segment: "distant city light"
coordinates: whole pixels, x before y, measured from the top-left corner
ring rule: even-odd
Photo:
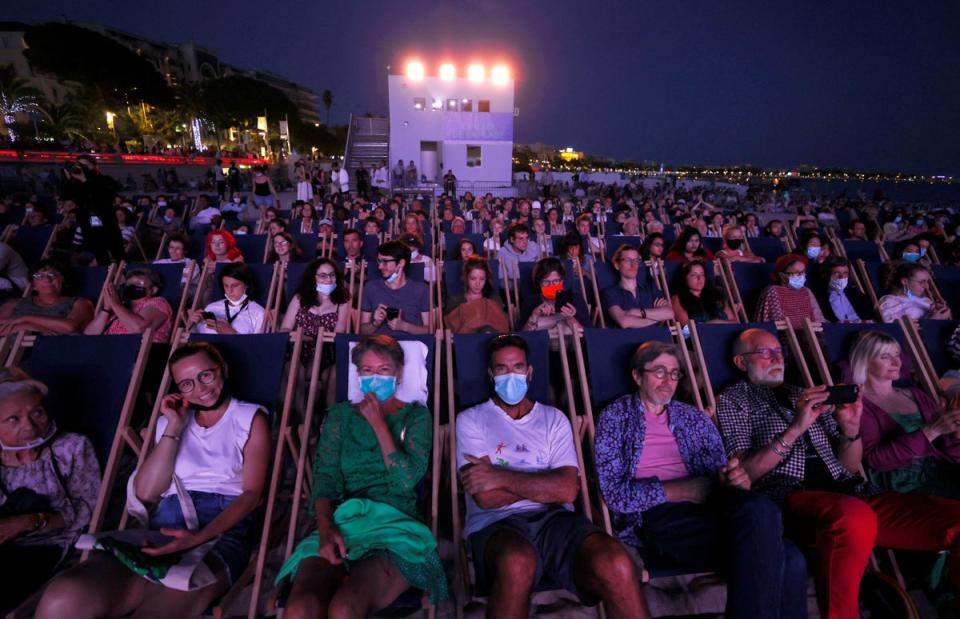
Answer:
[[[467,75],[469,80],[473,82],[482,82],[485,78],[485,67],[480,64],[473,64],[468,67]]]
[[[491,75],[492,82],[497,85],[505,85],[509,81],[510,77],[509,69],[506,66],[500,65],[493,68]]]
[[[450,63],[445,63],[440,66],[439,73],[441,80],[453,80],[456,75],[456,70],[454,65]]]
[[[406,74],[409,79],[414,80],[423,80],[425,73],[425,71],[423,63],[418,61],[410,61],[406,67]]]
[[[442,100],[438,99],[433,99],[432,105],[432,109],[435,110],[442,110],[443,106]]]

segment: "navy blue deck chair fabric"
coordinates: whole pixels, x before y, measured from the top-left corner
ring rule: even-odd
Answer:
[[[376,263],[380,241],[378,235],[363,235],[363,245],[362,252],[365,259],[368,262]],[[342,249],[342,243],[341,241],[340,249]]]
[[[308,266],[308,263],[302,262],[291,262],[287,264],[286,279],[281,300],[281,309],[285,309],[295,294],[303,274]]]
[[[952,357],[947,349],[947,343],[960,324],[958,320],[920,320],[919,325],[919,330],[922,341],[927,351],[938,377],[943,375],[945,371],[959,367],[960,363]]]
[[[48,242],[54,230],[54,224],[46,224],[46,225],[35,227],[20,227],[10,239],[9,244],[23,259],[27,266],[31,267],[41,259]]]
[[[865,267],[870,281],[877,295],[878,299],[886,293],[881,277],[881,271],[887,263],[871,262],[865,262]]]
[[[266,307],[274,266],[272,265],[253,263],[246,264],[251,270],[253,274],[255,283],[253,294],[249,290],[247,295],[262,306]],[[213,300],[223,299],[224,295],[221,278],[223,271],[229,263],[218,263],[214,271],[213,288]]]
[[[335,337],[335,347],[336,363],[339,370],[336,376],[336,402],[342,402],[348,400],[348,383],[349,375],[348,368],[351,362],[350,355],[350,342],[357,342],[367,336],[360,334],[348,334],[338,333]],[[434,357],[436,353],[436,340],[434,334],[416,335],[392,335],[398,341],[419,341],[426,345],[428,350],[426,361],[428,398],[427,407],[433,412],[435,403],[432,401],[434,381],[441,378],[433,375]]]
[[[594,269],[598,291],[602,294],[603,290],[619,283],[619,273],[610,261],[606,262],[594,262]],[[645,282],[648,277],[646,267],[641,265],[640,272],[638,272],[638,279]],[[585,274],[589,273],[588,269]],[[588,287],[588,295],[590,294]]]
[[[670,260],[671,261],[664,261],[664,268],[668,283],[672,286],[675,280],[676,274],[680,269],[683,264],[679,262]],[[714,262],[712,261],[708,261],[704,263],[707,282],[713,285],[716,285]]]
[[[788,252],[781,239],[777,238],[769,238],[759,237],[748,239],[749,245],[754,254],[758,256],[763,257],[766,262],[774,262],[782,255]]]
[[[446,233],[443,238],[446,245],[443,249],[442,255],[445,259],[452,260],[460,260],[461,258],[459,251],[459,244],[461,240],[466,239],[470,241],[473,245],[475,255],[483,255],[484,250],[483,245],[485,240],[482,234],[472,233],[458,234]]]
[[[735,281],[745,308],[748,319],[753,319],[760,295],[765,288],[772,284],[771,275],[774,270],[775,265],[771,263],[754,263],[736,262],[731,265]]]
[[[718,237],[710,237],[703,236],[701,239],[701,244],[713,253],[716,254],[722,247],[723,239]]]
[[[162,280],[163,284],[158,294],[167,300],[174,312],[176,312],[179,306],[182,288],[181,286],[183,273],[185,266],[184,264],[178,264],[130,263],[127,267],[127,272],[136,269],[148,269],[158,274]],[[201,265],[197,264],[194,269],[201,269]]]
[[[244,401],[263,405],[271,415],[277,411],[284,391],[283,377],[288,348],[291,344],[288,333],[276,333],[274,334],[254,334],[241,336],[213,334],[191,334],[189,340],[193,342],[206,342],[215,346],[222,354],[229,368],[227,382],[231,395]]]
[[[195,260],[202,261],[205,256],[205,250],[206,236],[213,228],[208,225],[204,225],[197,229],[191,231],[189,236],[190,240],[190,257]]]
[[[843,382],[851,379],[848,360],[850,351],[860,333],[867,331],[875,331],[884,333],[896,339],[900,344],[902,356],[901,378],[897,385],[902,385],[904,381],[909,382],[909,376],[914,364],[901,329],[897,323],[823,323],[822,342],[825,356],[835,382]]]
[[[587,373],[590,390],[590,397],[595,416],[609,403],[625,394],[635,392],[637,388],[630,373],[630,359],[640,344],[649,341],[657,341],[670,343],[673,341],[668,328],[657,326],[650,326],[645,328],[618,329],[585,328],[584,333]]]
[[[424,263],[407,264],[404,271],[406,278],[413,281],[425,282],[425,277],[424,273],[425,267]],[[378,280],[383,279],[375,259],[367,262],[367,272],[366,277],[367,281]]]
[[[867,262],[880,262],[881,258],[879,248],[876,242],[867,240],[847,239],[841,241],[848,258],[851,262],[861,259]]]
[[[243,235],[235,236],[237,247],[243,255],[245,262],[252,265],[255,264],[263,263],[268,234],[249,234]]]
[[[642,237],[638,236],[607,235],[604,240],[606,245],[607,255],[608,259],[611,259],[619,247],[623,245],[627,245],[638,249],[642,241]]]
[[[317,234],[305,233],[307,234],[295,233],[293,235],[297,244],[301,251],[301,255],[295,260],[299,262],[309,262],[316,258],[319,238]]]
[[[32,351],[23,368],[33,377],[50,387],[45,404],[61,430],[81,433],[90,438],[96,450],[101,466],[105,465],[113,441],[126,393],[141,344],[142,335],[125,335],[89,336],[38,336]]]
[[[489,364],[487,349],[490,341],[499,336],[495,334],[453,334],[453,344],[455,377],[456,411],[462,411],[485,401],[493,395],[492,381],[488,370]],[[550,351],[549,334],[545,331],[528,331],[515,334],[526,340],[529,351],[528,363],[533,365],[533,377],[527,393],[531,400],[549,404],[550,366]]]
[[[465,287],[462,275],[463,260],[446,260],[443,265],[443,280],[447,296],[463,294]],[[498,276],[499,270],[499,263],[498,259],[492,259],[487,261],[492,273],[491,283],[495,291],[499,290],[501,286],[501,281]]]
[[[954,318],[960,314],[960,267],[947,265],[933,265],[932,268],[935,281],[941,294],[953,313]]]
[[[72,270],[70,277],[70,288],[75,295],[86,298],[95,303],[98,299],[105,281],[108,267],[104,266],[99,266],[95,267],[79,267]]]
[[[714,392],[717,396],[727,387],[745,376],[736,366],[733,361],[733,348],[738,336],[745,330],[753,328],[763,329],[776,336],[777,330],[774,322],[760,322],[743,324],[697,324],[697,330],[702,349],[708,377],[701,377],[710,381]]]

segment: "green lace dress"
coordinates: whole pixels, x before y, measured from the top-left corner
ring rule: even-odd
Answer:
[[[390,466],[386,467],[374,431],[352,404],[345,402],[330,407],[323,425],[314,461],[311,517],[315,500],[326,499],[342,504],[334,514],[334,520],[341,523],[349,518],[350,527],[340,526],[347,546],[346,568],[364,558],[382,556],[387,557],[411,585],[425,591],[433,603],[449,598],[446,577],[436,549],[436,541],[423,523],[417,508],[417,487],[428,466],[432,444],[432,419],[429,411],[421,404],[408,404],[395,414],[385,418],[398,449],[390,456]],[[295,574],[298,565],[304,558],[319,556],[319,535],[316,530],[298,545],[277,576],[277,582]],[[361,511],[372,516],[365,521],[357,521],[357,502],[349,499],[361,499],[366,503],[383,504],[364,507]],[[379,537],[380,543],[369,543]]]

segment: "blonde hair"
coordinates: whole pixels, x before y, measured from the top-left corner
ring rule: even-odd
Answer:
[[[884,333],[875,331],[866,331],[859,335],[850,352],[849,359],[853,382],[857,384],[863,384],[866,380],[869,363],[889,347],[895,347],[899,353],[901,349],[899,342],[894,338]]]

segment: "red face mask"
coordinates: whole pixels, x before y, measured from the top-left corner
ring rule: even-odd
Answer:
[[[562,282],[554,285],[545,286],[541,286],[541,290],[542,296],[546,299],[551,301],[555,300],[557,293],[564,289],[564,285]]]

